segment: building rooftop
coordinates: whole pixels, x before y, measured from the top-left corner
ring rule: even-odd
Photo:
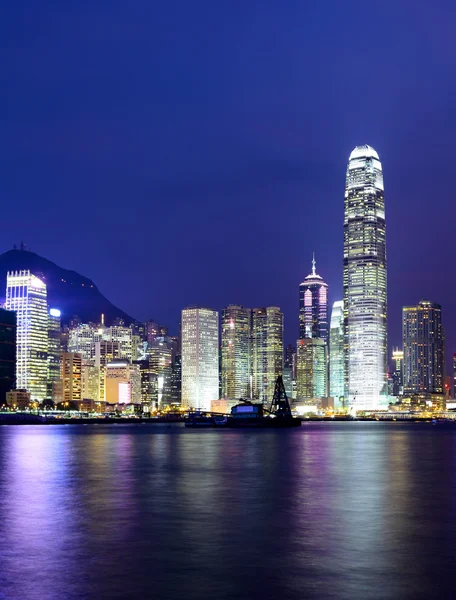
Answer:
[[[376,158],[378,161],[379,159],[378,153],[370,146],[368,145],[363,145],[359,146],[356,146],[350,155],[349,160],[360,158],[366,158],[371,157]]]

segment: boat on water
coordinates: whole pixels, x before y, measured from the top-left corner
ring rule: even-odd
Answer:
[[[184,423],[185,427],[191,427],[198,428],[211,427],[215,426],[214,417],[209,413],[204,412],[200,411],[190,412],[188,416],[184,419]]]
[[[270,408],[266,409],[263,403],[255,403],[250,400],[240,399],[240,403],[232,407],[230,415],[213,414],[199,411],[191,412],[185,420],[185,426],[194,428],[205,427],[230,428],[284,428],[297,427],[301,426],[301,419],[292,416],[290,407],[281,375],[276,382],[274,394]]]

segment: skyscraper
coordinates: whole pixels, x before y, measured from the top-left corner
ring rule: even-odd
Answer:
[[[328,309],[327,305],[328,295],[328,286],[323,280],[321,276],[316,273],[316,264],[314,256],[312,262],[312,271],[299,286],[299,335],[300,339],[313,338],[320,338],[328,342]]]
[[[267,404],[272,401],[276,379],[283,372],[283,314],[278,307],[254,308],[252,314],[252,375],[253,397]]]
[[[81,355],[77,353],[67,352],[62,352],[60,364],[61,372],[62,402],[80,402],[82,398],[81,375]]]
[[[404,354],[403,350],[397,348],[393,350],[392,357],[393,364],[392,379],[393,384],[392,387],[392,396],[398,396],[403,394],[403,364]]]
[[[250,331],[251,311],[239,305],[230,305],[222,311],[221,326],[221,358],[222,362],[221,375],[221,394],[223,398],[244,398],[249,396],[250,388]]]
[[[15,311],[17,315],[17,342],[16,365],[16,389],[26,389],[31,395],[31,399],[41,401],[46,398],[48,367],[47,359],[48,347],[48,324],[47,293],[46,284],[28,270],[7,272],[6,309]]]
[[[173,359],[173,348],[167,337],[160,337],[156,336],[154,340],[148,343],[147,356],[148,356],[151,388],[151,400],[154,406],[161,409],[171,403],[169,391]]]
[[[423,299],[415,306],[403,307],[402,317],[403,327],[404,394],[443,394],[444,390],[445,369],[444,350],[444,332],[442,324],[442,315],[441,306]]]
[[[219,353],[218,312],[207,308],[191,307],[182,310],[182,406],[205,410],[210,410],[212,400],[217,400],[219,396]]]
[[[344,269],[343,276],[344,298],[344,328],[345,380],[344,391],[345,403],[353,409],[374,409],[380,406],[386,394],[387,374],[387,333],[386,320],[387,298],[384,188],[382,169],[377,152],[367,145],[357,147],[350,153],[346,177],[344,224]]]
[[[56,389],[54,389],[61,376],[61,311],[52,307],[49,311],[48,320],[48,369],[47,392],[47,397],[51,399],[54,397]]]
[[[16,370],[16,332],[17,328],[16,315],[14,312],[0,309],[0,406],[6,404],[6,394],[15,388]]]
[[[329,379],[330,391],[329,395],[334,398],[334,402],[335,408],[342,408],[342,401],[344,394],[344,347],[343,324],[343,301],[335,301],[332,308],[330,327],[329,370]]]
[[[327,346],[325,340],[321,338],[309,338],[298,340],[297,349],[297,366],[296,389],[296,396],[297,400],[312,400],[324,398],[328,396],[327,389]]]

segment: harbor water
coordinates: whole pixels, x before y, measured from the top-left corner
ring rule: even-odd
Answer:
[[[118,425],[0,426],[0,596],[1,600],[144,599],[170,600],[361,599],[455,598],[454,566],[456,561],[456,424],[352,422],[314,422],[292,430],[191,430],[179,425]]]

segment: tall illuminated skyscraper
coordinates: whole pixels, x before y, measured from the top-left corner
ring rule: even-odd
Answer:
[[[444,390],[445,370],[444,343],[444,332],[442,324],[442,315],[441,306],[423,299],[415,306],[403,307],[402,315],[403,319],[403,362],[404,394],[410,395],[419,394],[443,394]]]
[[[296,391],[296,399],[305,401],[321,399],[328,396],[327,383],[327,345],[324,339],[320,338],[308,338],[297,341]]]
[[[333,304],[330,324],[329,373],[330,391],[329,395],[334,398],[335,408],[341,408],[341,399],[344,395],[344,347],[343,324],[343,301],[337,301]]]
[[[386,259],[384,191],[382,168],[377,152],[369,145],[357,146],[350,154],[346,176],[344,224],[344,271],[343,276],[344,298],[345,403],[354,410],[379,408],[387,393],[387,327],[386,323],[387,301],[387,282]]]
[[[245,398],[249,396],[250,386],[250,331],[251,311],[239,305],[230,305],[222,311],[221,326],[221,358],[222,362],[221,377],[221,393],[223,398]]]
[[[267,404],[272,401],[276,379],[283,371],[283,314],[278,307],[254,308],[252,314],[252,375],[253,397]]]
[[[191,307],[183,310],[181,323],[182,331],[182,406],[209,411],[211,407],[211,401],[219,399],[219,351],[218,312],[207,308]]]
[[[52,399],[54,395],[56,383],[60,380],[61,372],[61,311],[52,307],[49,311],[48,320],[48,369],[47,392],[47,397]]]
[[[320,338],[328,342],[328,309],[327,305],[328,295],[328,286],[323,280],[321,276],[316,273],[316,262],[313,256],[312,265],[312,271],[299,286],[299,300],[300,304],[299,315],[299,335],[300,339],[313,338]]]
[[[15,311],[17,315],[16,389],[26,389],[31,395],[31,399],[41,401],[46,398],[47,392],[48,362],[48,324],[47,293],[46,284],[28,270],[7,272],[6,309]]]

